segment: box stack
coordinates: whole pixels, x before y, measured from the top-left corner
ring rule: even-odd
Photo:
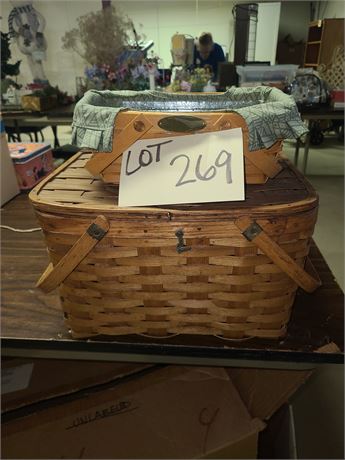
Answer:
[[[3,363],[2,408],[2,458],[90,458],[226,458],[230,459],[257,458],[259,433],[264,429],[270,418],[309,377],[310,371],[293,371],[184,367],[129,364],[95,363],[84,362],[12,359]],[[284,456],[276,458],[295,458]]]

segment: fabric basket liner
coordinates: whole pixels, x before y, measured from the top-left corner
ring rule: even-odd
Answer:
[[[123,110],[174,112],[235,112],[242,116],[246,122],[249,130],[249,150],[253,151],[271,147],[277,140],[284,139],[298,138],[308,131],[301,119],[294,99],[276,88],[260,86],[253,88],[230,88],[227,92],[214,94],[192,93],[167,93],[156,91],[105,91],[89,90],[76,105],[74,113],[72,128],[72,143],[81,148],[88,148],[103,152],[108,152],[112,150],[115,120],[118,113]]]

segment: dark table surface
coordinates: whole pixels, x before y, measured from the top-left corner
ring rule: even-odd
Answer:
[[[47,110],[38,112],[24,109],[19,105],[18,106],[12,105],[3,105],[1,108],[1,112],[3,119],[33,117],[40,117],[45,116],[54,118],[55,117],[69,117],[72,119],[75,106],[75,103],[67,105],[60,106]]]
[[[299,111],[303,119],[339,119],[344,119],[344,110],[334,109],[333,107],[329,106],[324,107],[320,106],[319,108],[300,108]]]
[[[287,363],[343,363],[344,321],[343,295],[323,257],[315,245],[311,248],[311,259],[322,281],[322,286],[314,294],[307,294],[299,290],[295,302],[287,336],[281,340],[253,339],[241,341],[223,340],[215,337],[197,336],[177,336],[166,339],[154,339],[138,336],[128,336],[111,339],[103,338],[88,340],[72,339],[64,325],[57,292],[44,294],[34,288],[34,284],[49,262],[41,231],[29,233],[17,233],[3,228],[1,232],[2,240],[2,353],[6,356],[44,357],[120,361],[216,365],[233,365],[244,359],[245,363],[263,361],[271,367],[278,363],[278,367],[289,367]],[[2,224],[22,229],[38,227],[27,195],[21,194],[2,208]],[[324,352],[318,348],[331,344],[331,352]]]

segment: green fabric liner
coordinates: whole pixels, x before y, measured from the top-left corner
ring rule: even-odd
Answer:
[[[298,138],[308,131],[301,119],[293,98],[279,90],[271,87],[260,86],[252,88],[231,88],[224,93],[205,94],[199,93],[167,93],[156,91],[105,91],[89,90],[76,105],[73,118],[72,129],[72,143],[78,147],[84,147],[94,149],[98,151],[107,152],[112,150],[114,122],[117,114],[122,110],[176,112],[182,111],[189,112],[197,111],[202,112],[212,111],[229,112],[236,112],[244,118],[249,130],[249,149],[253,151],[270,147],[279,139],[287,139]]]

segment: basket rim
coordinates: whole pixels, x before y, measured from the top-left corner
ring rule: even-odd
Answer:
[[[298,138],[307,132],[307,128],[303,124],[294,99],[276,88],[264,86],[258,86],[251,88],[231,88],[223,93],[213,93],[209,94],[201,93],[167,93],[156,91],[107,91],[89,90],[77,104],[74,111],[72,127],[72,143],[80,147],[84,146],[94,148],[100,152],[111,152],[116,135],[114,137],[113,128],[118,114],[123,110],[133,109],[141,112],[147,110],[154,113],[167,111],[171,113],[186,112],[233,112],[242,116],[249,129],[249,150],[252,152],[272,145],[277,139]],[[278,117],[279,123],[270,122]],[[100,137],[99,133],[103,133]]]
[[[178,208],[182,208],[185,206],[185,209],[176,209],[176,206],[138,207],[127,207],[120,208],[116,205],[102,204],[93,203],[92,205],[80,203],[74,204],[54,202],[49,199],[40,198],[40,193],[48,183],[66,169],[82,155],[90,152],[82,151],[76,154],[60,166],[51,174],[45,178],[30,192],[29,197],[32,204],[37,211],[50,213],[67,216],[84,216],[89,218],[93,213],[102,214],[114,220],[121,219],[160,219],[163,221],[167,221],[184,219],[185,221],[202,220],[227,220],[244,215],[249,215],[262,218],[271,217],[275,213],[280,216],[285,216],[309,210],[318,206],[318,195],[311,185],[299,171],[295,168],[292,169],[297,179],[304,184],[309,194],[308,197],[298,201],[273,205],[265,205],[239,208],[232,208],[228,210],[220,209],[205,210],[193,209],[192,205],[179,205]],[[290,163],[285,160],[280,160],[289,165]]]

